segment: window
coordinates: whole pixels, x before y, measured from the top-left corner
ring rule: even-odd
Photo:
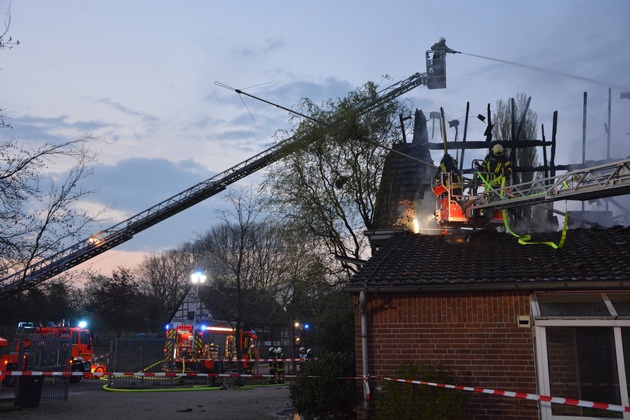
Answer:
[[[540,394],[627,406],[629,390],[627,381],[630,362],[630,294],[603,293],[599,294],[562,294],[551,293],[532,295],[532,310],[536,335],[537,370]],[[558,404],[541,403],[541,419],[563,419],[630,418],[630,414]]]

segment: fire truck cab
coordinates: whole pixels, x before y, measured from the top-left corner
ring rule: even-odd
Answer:
[[[50,322],[45,326],[36,326],[31,322],[19,322],[17,330],[10,351],[6,354],[2,354],[0,361],[0,370],[3,374],[3,383],[11,383],[13,377],[4,376],[4,372],[19,369],[20,365],[18,359],[21,345],[24,351],[28,351],[32,340],[36,338],[59,338],[70,339],[71,343],[71,356],[68,366],[70,371],[75,372],[90,372],[93,361],[93,351],[92,338],[90,332],[87,328],[81,326],[77,327],[70,327],[70,324],[66,320],[56,323]],[[68,380],[72,383],[80,382],[82,376],[73,376]]]

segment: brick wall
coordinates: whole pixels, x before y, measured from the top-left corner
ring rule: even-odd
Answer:
[[[518,315],[530,315],[529,294],[525,292],[476,292],[474,293],[367,294],[369,373],[378,378],[393,376],[396,368],[402,361],[413,361],[428,364],[440,364],[460,378],[461,385],[536,393],[533,332],[531,328],[518,327]],[[539,418],[536,402],[478,394],[467,393],[469,400],[467,409],[473,419],[501,418],[520,419]],[[359,306],[357,297],[355,322],[357,362],[357,372],[361,372],[362,365]]]

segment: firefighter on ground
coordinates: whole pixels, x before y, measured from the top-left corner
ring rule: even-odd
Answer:
[[[255,361],[256,357],[255,351],[255,347],[252,343],[249,347],[247,354],[248,361],[246,365],[246,373],[249,374],[253,374],[254,372]]]
[[[276,368],[275,367],[276,383],[278,384],[282,384],[284,383],[285,373],[285,369],[284,362],[282,359],[284,358],[284,354],[281,347],[278,347],[275,354],[277,359]]]
[[[457,165],[457,161],[450,154],[446,153],[441,160],[440,164],[434,177],[434,179],[439,180],[443,183],[444,187],[451,191],[451,195],[458,196],[462,196],[462,175]]]
[[[489,179],[486,179],[491,189],[504,186],[508,184],[512,176],[513,171],[510,160],[505,156],[503,147],[499,144],[495,144],[492,149],[492,152],[486,156],[482,164],[482,172],[484,172]]]
[[[298,370],[302,370],[301,369],[302,364],[306,361],[306,355],[307,357],[306,350],[304,347],[300,347],[299,350],[299,355],[298,353],[299,361],[297,362],[298,366]]]
[[[276,350],[274,347],[270,347],[269,350],[269,374],[273,377],[270,377],[269,382],[270,384],[275,383],[276,373],[276,362],[273,360],[276,356]]]

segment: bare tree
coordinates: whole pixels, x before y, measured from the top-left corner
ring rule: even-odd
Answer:
[[[86,230],[98,215],[90,214],[78,206],[79,202],[94,191],[82,186],[82,181],[92,173],[95,162],[95,153],[90,147],[100,139],[90,137],[84,137],[59,144],[46,143],[32,150],[14,141],[6,141],[0,145],[0,256],[0,275],[25,269],[38,260],[54,254],[68,245],[68,241],[74,242],[84,235]],[[15,291],[19,292],[25,286],[23,278]],[[61,168],[57,173],[51,168]]]
[[[12,49],[15,45],[19,45],[20,42],[18,40],[14,40],[10,35],[8,39],[6,38],[10,29],[11,23],[11,11],[10,13],[11,6],[10,2],[5,10],[4,15],[4,30],[0,34],[0,49]]]
[[[530,98],[521,92],[506,102],[501,100],[497,101],[496,109],[494,117],[495,125],[493,133],[496,140],[513,141],[537,139],[537,114],[529,108]],[[510,220],[517,227],[521,229],[543,229],[546,225],[547,212],[542,206],[526,206],[510,210]],[[513,161],[516,167],[533,167],[538,166],[538,155],[535,147],[509,149],[509,156],[514,157]],[[541,177],[541,173],[527,172],[515,172],[513,182],[516,184],[525,183]]]
[[[228,193],[227,198],[231,205],[231,210],[221,212],[222,222],[200,237],[194,246],[198,260],[214,280],[216,287],[231,291],[225,295],[232,299],[231,306],[235,324],[236,336],[239,337],[244,323],[243,316],[247,305],[255,305],[256,301],[251,301],[252,291],[273,295],[276,288],[275,283],[282,270],[281,252],[283,247],[281,233],[270,221],[254,189],[241,189]],[[242,349],[237,345],[237,358],[241,358]]]
[[[194,262],[192,253],[183,247],[176,250],[171,250],[146,257],[137,268],[137,279],[140,290],[149,299],[154,302],[154,313],[158,316],[166,318],[174,311],[189,287],[189,275],[193,268]]]

